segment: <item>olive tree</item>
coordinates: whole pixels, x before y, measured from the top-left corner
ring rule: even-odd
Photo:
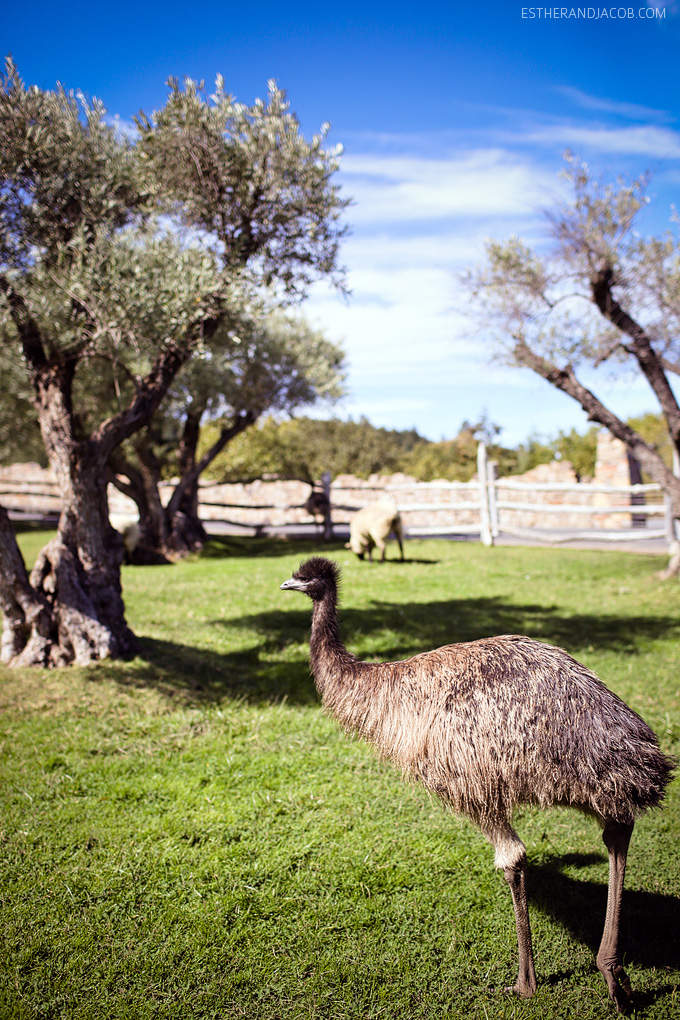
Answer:
[[[16,352],[0,345],[0,378],[2,382],[2,397],[0,401],[0,464],[6,465],[18,462],[34,461],[45,467],[47,462],[33,403],[33,392],[23,362],[17,359]]]
[[[172,559],[199,548],[207,537],[198,513],[199,479],[228,444],[266,413],[285,415],[320,401],[332,401],[342,394],[343,352],[296,313],[252,309],[220,337],[222,342],[189,361],[178,375],[151,424],[118,449],[109,463],[114,471],[113,483],[135,501],[140,516],[140,540],[134,556],[141,561]],[[163,506],[159,485],[171,470],[177,476],[170,500]],[[210,422],[210,442],[202,441],[202,427]]]
[[[670,381],[680,370],[680,246],[674,222],[661,236],[645,236],[639,222],[648,203],[646,178],[607,185],[592,178],[587,167],[568,154],[565,176],[572,189],[572,199],[547,214],[548,246],[539,253],[517,238],[488,242],[485,265],[467,275],[467,285],[478,300],[479,314],[508,362],[529,368],[581,404],[589,420],[603,426],[622,441],[647,475],[658,482],[669,498],[675,520],[680,519],[680,480],[656,449],[631,422],[623,420],[583,381],[599,372],[642,374],[661,411],[676,458],[680,457],[680,408]]]
[[[180,369],[194,355],[208,350],[220,331],[238,317],[246,278],[269,279],[282,296],[300,297],[318,274],[341,278],[337,260],[343,202],[331,180],[338,156],[323,149],[323,133],[307,142],[280,91],[271,86],[267,102],[248,107],[228,99],[220,88],[211,99],[192,83],[172,85],[166,109],[140,119],[139,135],[130,138],[106,122],[104,107],[60,86],[53,90],[26,88],[10,60],[0,87],[0,338],[4,356],[14,356],[25,368],[47,457],[56,474],[62,506],[57,535],[44,549],[28,578],[6,514],[0,514],[2,549],[0,601],[4,617],[2,659],[14,664],[82,663],[133,652],[136,641],[126,622],[120,582],[121,541],[108,522],[107,466],[117,447],[149,423]],[[115,408],[97,405],[88,382],[98,368],[112,377],[120,397]],[[195,171],[203,152],[207,158],[202,172]]]

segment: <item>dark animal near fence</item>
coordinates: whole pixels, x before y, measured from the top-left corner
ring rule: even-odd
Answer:
[[[305,502],[304,507],[308,514],[313,517],[318,530],[322,530],[330,513],[330,500],[324,491],[312,487],[312,491]]]
[[[339,567],[324,557],[307,560],[280,588],[302,591],[312,599],[311,666],[323,704],[348,729],[371,741],[382,754],[439,796],[450,807],[469,816],[495,848],[495,867],[502,868],[513,898],[519,949],[519,974],[513,991],[526,998],[535,992],[536,982],[525,882],[526,849],[510,822],[517,805],[568,805],[594,817],[600,823],[609,855],[609,889],[604,930],[596,961],[619,1011],[632,1005],[631,985],[622,965],[619,941],[620,912],[627,852],[636,816],[661,802],[675,764],[660,751],[656,736],[644,721],[585,667],[561,649],[522,636],[508,635],[449,645],[398,662],[366,663],[349,653],[340,641],[337,610]]]

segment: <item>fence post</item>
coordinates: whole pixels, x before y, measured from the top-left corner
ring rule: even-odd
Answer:
[[[670,516],[669,535],[670,535],[669,542],[680,541],[680,523],[677,518],[673,517],[670,498],[668,499],[667,508],[667,512]],[[680,478],[680,455],[674,442],[672,445],[672,467],[673,473],[676,478]]]
[[[496,461],[489,461],[487,465],[487,472],[488,492],[490,519],[490,527],[492,538],[495,539],[499,533],[499,526],[496,485],[498,476],[498,465]]]
[[[666,540],[670,543],[673,542],[675,538],[675,532],[671,498],[666,493],[664,497]]]
[[[490,525],[487,467],[487,457],[486,444],[482,441],[478,442],[477,457],[477,461],[479,488],[480,508],[480,539],[483,544],[489,546],[493,545],[493,538]]]
[[[326,498],[326,504],[324,512],[324,524],[323,533],[324,541],[330,541],[333,536],[333,531],[331,505],[331,474],[329,470],[322,473],[322,487],[324,495]]]

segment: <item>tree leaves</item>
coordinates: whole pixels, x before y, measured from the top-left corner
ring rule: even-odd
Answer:
[[[680,238],[669,229],[662,237],[645,237],[638,231],[638,220],[648,201],[645,191],[647,178],[607,185],[592,178],[586,166],[567,153],[566,177],[572,184],[572,199],[547,215],[551,244],[545,254],[537,254],[515,237],[504,243],[488,242],[486,264],[467,276],[467,285],[478,300],[479,314],[486,332],[509,361],[530,368],[581,404],[589,419],[605,426],[628,447],[643,469],[662,486],[672,500],[674,516],[680,517],[680,484],[654,444],[611,411],[576,375],[582,369],[600,368],[606,361],[615,373],[623,369],[643,376],[657,399],[671,442],[680,454],[680,408],[667,376],[680,364]]]
[[[260,283],[280,286],[287,295],[299,297],[316,277],[329,276],[338,285],[342,285],[344,271],[338,265],[339,244],[346,230],[339,221],[347,203],[331,180],[339,165],[340,149],[326,150],[327,124],[310,140],[305,139],[282,90],[270,80],[266,99],[245,107],[224,92],[223,81],[218,77],[214,94],[206,98],[202,84],[185,78],[184,89],[172,78],[166,107],[150,116],[138,115],[139,147],[154,175],[159,194],[178,223],[205,233],[226,269],[249,266]]]
[[[210,372],[214,403],[269,409],[309,402],[313,350],[318,371],[336,379],[341,359],[336,348],[317,337],[308,347],[306,368],[282,383],[283,361],[301,359],[290,330],[275,354],[270,322],[264,335],[255,336],[263,315],[250,312],[259,301],[254,289],[265,280],[281,295],[300,299],[311,280],[326,274],[341,284],[337,247],[344,231],[338,220],[346,204],[330,180],[338,165],[338,154],[324,149],[326,128],[309,140],[305,139],[282,91],[270,81],[266,101],[244,106],[225,93],[222,79],[209,99],[200,82],[171,80],[166,107],[150,116],[140,112],[137,136],[125,135],[106,122],[104,106],[58,86],[51,92],[24,85],[10,59],[0,89],[0,341],[19,356],[29,319],[45,360],[55,366],[73,362],[74,412],[80,436],[97,426],[97,414],[113,407],[102,395],[113,392],[118,410],[132,400],[164,349],[177,350],[180,364],[195,353],[214,354]],[[226,336],[235,321],[242,330],[254,330],[248,374],[242,351],[219,380],[216,365],[224,365]],[[301,344],[312,334],[300,323]],[[239,384],[247,391],[237,398]],[[219,394],[221,384],[231,391]]]

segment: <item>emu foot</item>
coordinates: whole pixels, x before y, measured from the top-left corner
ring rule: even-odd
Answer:
[[[533,996],[537,987],[536,982],[526,982],[522,983],[519,981],[513,986],[506,988],[507,993],[516,995],[523,998],[529,998]]]
[[[614,1002],[619,1013],[627,1013],[633,1010],[634,1005],[632,988],[628,977],[620,963],[598,966],[607,984],[610,996]]]
[[[509,996],[516,996],[527,999],[533,996],[537,989],[537,985],[535,977],[522,981],[518,978],[517,982],[512,986],[507,986],[492,988],[491,991],[499,992]]]

